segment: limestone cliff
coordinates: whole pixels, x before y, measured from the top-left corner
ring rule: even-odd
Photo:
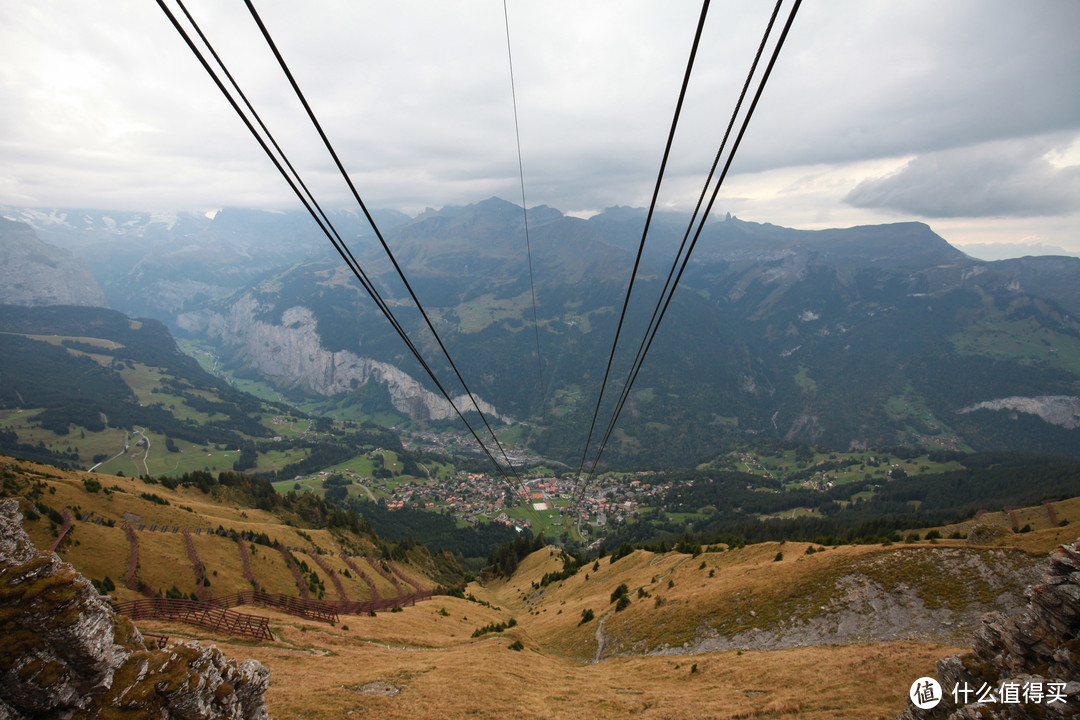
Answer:
[[[0,501],[0,720],[47,717],[125,718],[269,720],[262,697],[269,684],[269,670],[254,660],[238,662],[226,659],[217,647],[178,642],[166,649],[147,649],[140,633],[128,619],[117,615],[98,595],[89,581],[57,556],[38,552],[23,529],[16,499]]]
[[[978,403],[957,411],[964,414],[980,410],[1004,410],[1035,415],[1047,422],[1068,429],[1080,428],[1080,397],[1059,395],[1055,396],[1025,397],[1017,396],[997,399]]]
[[[206,312],[181,314],[176,323],[185,330],[203,335],[239,349],[247,365],[279,387],[296,388],[326,396],[342,393],[370,381],[385,383],[395,408],[415,419],[447,420],[456,418],[456,414],[445,398],[426,389],[414,378],[391,364],[360,356],[348,350],[333,352],[322,346],[315,315],[303,306],[293,307],[282,313],[280,324],[273,324],[256,319],[262,308],[252,295],[244,294],[231,304],[225,314]],[[511,418],[499,415],[494,406],[477,397],[481,412],[509,423]],[[473,408],[466,394],[454,398],[454,403],[463,413]]]
[[[988,613],[976,633],[971,653],[954,656],[938,661],[936,670],[941,689],[940,703],[934,708],[919,709],[912,702],[897,720],[999,718],[1009,720],[1038,717],[1056,719],[1080,717],[1080,556],[1080,542],[1052,551],[1038,583],[1027,590],[1028,603],[1021,611],[1007,615],[995,612]]]
[[[78,260],[70,251],[43,243],[30,227],[22,223],[0,218],[0,304],[27,305],[59,305],[106,306],[104,294],[83,262]]]

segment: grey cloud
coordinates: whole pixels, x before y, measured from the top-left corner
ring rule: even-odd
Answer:
[[[799,17],[762,102],[739,162],[740,169],[753,170],[825,162],[842,162],[944,150],[986,142],[1080,128],[1080,96],[1071,88],[1080,72],[1080,44],[1073,38],[1080,23],[1080,2],[1015,3],[1008,0],[936,2],[914,1],[901,3],[810,4]]]
[[[1057,0],[904,0],[834,0],[804,4],[737,159],[732,174],[917,154],[1080,127],[1080,96],[1068,85],[1080,72],[1080,46],[1073,37],[1080,24],[1080,3]],[[42,205],[119,203],[123,207],[204,208],[243,204],[292,206],[291,196],[153,3],[124,0],[92,6],[77,0],[12,0],[0,4],[0,41],[8,60],[0,69],[0,163],[8,177],[0,202],[31,196]],[[394,3],[267,3],[262,14],[368,204],[412,211],[496,195],[517,197],[517,161],[502,7],[477,0],[456,3],[404,0]],[[573,210],[649,201],[698,12],[692,4],[636,0],[572,3],[509,3],[528,201]],[[667,187],[695,187],[712,158],[770,9],[766,4],[744,3],[710,14],[667,175]],[[347,199],[328,159],[241,4],[190,0],[191,8],[298,166],[326,182],[331,201]],[[689,206],[698,194],[693,189],[670,202]]]
[[[931,218],[958,217],[1030,217],[1066,214],[1080,210],[1080,166],[1057,167],[1044,157],[1055,145],[1046,138],[1022,141],[1006,141],[920,155],[894,174],[861,182],[843,200],[854,207],[891,210]]]

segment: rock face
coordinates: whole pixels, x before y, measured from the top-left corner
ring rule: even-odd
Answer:
[[[84,263],[73,256],[72,252],[42,242],[30,227],[24,224],[0,218],[0,304],[29,305],[58,305],[107,306],[104,294]]]
[[[1080,428],[1080,397],[1070,396],[1055,396],[1025,397],[1015,396],[981,402],[958,411],[963,414],[981,410],[1007,410],[1035,415],[1047,422],[1068,429]]]
[[[413,418],[423,420],[449,420],[458,417],[451,406],[442,396],[425,389],[416,379],[391,364],[360,356],[347,350],[332,352],[322,346],[315,316],[308,308],[298,306],[287,309],[282,315],[280,325],[259,321],[256,316],[261,310],[257,300],[247,293],[231,304],[227,315],[212,313],[189,313],[180,315],[176,323],[186,331],[203,333],[228,345],[241,348],[246,364],[279,387],[296,388],[326,396],[339,394],[370,381],[385,383],[395,408]],[[476,398],[481,410],[485,415],[509,422],[513,420],[499,414],[491,404]],[[464,413],[473,407],[467,395],[454,398],[454,404]]]
[[[1080,549],[1080,541],[1053,551],[1038,583],[1027,590],[1028,605],[1019,612],[1008,616],[996,612],[987,614],[975,635],[972,653],[950,657],[937,662],[937,678],[942,690],[942,700],[936,707],[922,710],[911,703],[897,720],[935,719],[972,720],[979,718],[1000,718],[1010,720],[1026,718],[1080,718]]]
[[[816,582],[830,588],[826,600],[801,597],[771,621],[765,613],[741,620],[757,626],[731,633],[725,626],[704,622],[696,637],[682,645],[645,648],[652,655],[677,655],[730,650],[761,650],[843,644],[911,640],[959,643],[977,628],[984,613],[990,609],[1012,614],[1024,606],[1024,588],[1039,576],[1030,556],[1017,550],[977,548],[923,547],[884,552],[837,566],[837,574],[831,578],[821,575]],[[609,639],[605,657],[626,653],[632,646],[633,638]],[[941,583],[939,578],[957,578],[957,582]]]
[[[269,684],[269,671],[257,661],[231,662],[216,647],[182,642],[165,649],[148,650],[137,628],[127,619],[118,615],[100,598],[89,581],[54,555],[38,552],[22,528],[17,500],[0,501],[0,720],[45,717],[153,717],[168,720],[224,719],[235,720],[269,720],[262,697]]]

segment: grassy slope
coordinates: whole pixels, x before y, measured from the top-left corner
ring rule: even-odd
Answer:
[[[514,577],[467,589],[487,605],[441,596],[396,613],[342,617],[337,626],[308,622],[259,607],[244,610],[270,616],[276,640],[261,644],[209,636],[188,625],[141,622],[142,629],[217,642],[230,655],[259,659],[272,670],[269,710],[276,717],[339,718],[352,711],[390,718],[449,717],[744,718],[892,718],[903,706],[910,681],[932,672],[935,660],[963,648],[934,642],[867,643],[767,651],[725,651],[692,655],[614,657],[595,664],[597,622],[604,618],[604,636],[629,646],[635,639],[676,644],[701,624],[732,613],[733,599],[754,597],[754,606],[764,612],[834,574],[838,566],[882,556],[900,561],[910,556],[911,546],[840,547],[806,556],[804,543],[786,543],[782,562],[773,562],[779,545],[769,544],[698,556],[636,552],[613,563],[607,558],[581,568],[573,577],[538,590],[532,585],[563,564],[548,547],[523,560]],[[40,497],[51,506],[78,505],[82,511],[119,519],[124,511],[141,514],[145,522],[257,530],[290,544],[310,546],[306,538],[262,512],[214,502],[194,489],[169,490],[130,479],[94,476],[127,492],[90,495],[82,489],[82,475],[19,462],[56,490]],[[91,577],[122,576],[128,549],[121,529],[76,522],[72,545],[60,553]],[[195,588],[181,535],[140,533],[141,577],[154,586],[176,585],[186,593]],[[1080,499],[1055,504],[1059,519],[1071,520],[1065,528],[1050,528],[1043,508],[1018,511],[1020,522],[1037,526],[1032,533],[1003,535],[998,541],[1039,555],[1080,535]],[[217,594],[244,587],[235,541],[201,536],[196,543]],[[269,590],[297,593],[277,551],[256,545],[255,571]],[[313,530],[304,532],[325,549],[363,541]],[[615,614],[609,593],[624,581],[631,591],[631,606]],[[47,518],[27,525],[36,542],[47,547],[52,539]],[[515,618],[517,625],[505,631],[472,638],[475,628]],[[364,693],[366,683],[387,682],[401,691],[395,696]],[[351,596],[365,597],[367,587],[357,578],[343,578]],[[170,501],[165,507],[136,497],[147,490]],[[1004,514],[987,514],[982,523],[1009,522]],[[594,609],[595,620],[578,625],[585,608]],[[373,571],[367,573],[389,592],[391,586]],[[323,578],[330,600],[337,596],[329,579]],[[519,653],[509,649],[515,639],[525,646]],[[651,595],[636,597],[639,586]]]
[[[325,600],[338,600],[335,584],[304,550],[314,550],[316,546],[335,552],[322,558],[339,576],[350,600],[370,599],[368,584],[349,570],[337,554],[344,550],[353,553],[374,553],[370,539],[327,530],[303,530],[285,525],[270,513],[216,500],[196,489],[179,487],[171,490],[136,479],[67,471],[20,461],[10,461],[26,470],[29,477],[44,481],[46,488],[38,500],[56,510],[70,507],[115,521],[115,527],[77,521],[57,552],[91,579],[102,580],[108,575],[117,585],[116,595],[124,600],[138,596],[120,585],[126,569],[130,545],[121,526],[127,512],[147,527],[139,533],[139,566],[137,577],[153,588],[163,591],[175,587],[186,595],[195,590],[195,574],[186,551],[183,531],[203,530],[193,538],[196,549],[210,579],[210,590],[217,596],[251,588],[243,576],[240,552],[235,539],[207,534],[206,530],[219,528],[263,533],[287,546],[301,548],[294,556],[318,576],[326,590]],[[298,588],[281,554],[272,548],[250,543],[253,570],[261,586],[268,591],[299,595]],[[25,523],[28,532],[39,547],[48,548],[55,539],[48,518]],[[368,572],[384,597],[396,596],[392,585],[373,571]],[[83,478],[95,479],[112,492],[87,493],[83,485]],[[407,565],[403,569],[427,587],[434,585],[420,570]],[[140,497],[142,493],[154,494],[170,503],[165,506]],[[150,525],[160,526],[158,532],[149,532]],[[159,532],[164,524],[169,532]]]
[[[109,458],[97,469],[101,472],[121,472],[131,475],[176,475],[204,469],[213,472],[232,469],[239,456],[238,448],[218,448],[212,433],[204,445],[175,439],[178,452],[166,452],[165,434],[146,431],[151,443],[149,453],[134,444],[137,437],[132,438],[128,452],[121,453],[128,432],[120,428],[108,427],[101,431],[89,431],[76,426],[71,434],[61,435],[31,423],[41,411],[33,410],[33,397],[26,399],[31,409],[22,411],[11,409],[0,410],[0,428],[17,431],[20,442],[32,445],[41,443],[50,450],[60,452],[70,448],[79,454],[79,463],[90,468],[94,456],[105,455]],[[68,348],[67,353],[73,356],[88,357],[104,367],[111,367],[131,390],[141,405],[160,405],[179,420],[203,424],[227,419],[220,413],[209,414],[192,408],[183,398],[169,392],[163,382],[173,376],[161,368],[129,359],[116,365],[112,356]],[[283,418],[278,409],[263,407],[264,423],[275,435],[291,438],[304,432],[308,421]],[[259,454],[257,471],[271,471],[302,459],[308,454],[302,449],[292,449],[285,452]],[[112,350],[123,345],[103,338],[56,335],[25,335],[31,339],[62,347],[65,339]],[[210,401],[219,400],[214,393],[196,389],[192,394]]]

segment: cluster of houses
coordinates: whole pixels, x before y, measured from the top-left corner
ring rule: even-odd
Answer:
[[[737,461],[746,466],[746,472],[768,478],[772,477],[771,473],[766,469],[754,455],[747,453],[739,453],[737,456]]]
[[[597,476],[588,481],[571,477],[524,478],[522,487],[509,487],[503,478],[481,473],[461,472],[449,479],[411,480],[369,478],[345,469],[341,474],[353,482],[370,489],[384,498],[389,509],[412,507],[435,511],[447,511],[466,523],[495,522],[522,529],[533,527],[529,517],[540,516],[555,526],[574,525],[587,535],[589,526],[598,528],[630,518],[643,506],[655,504],[657,495],[671,486],[656,482],[652,472],[639,472],[632,476]],[[530,513],[512,512],[522,506],[529,508]]]
[[[655,483],[652,472],[639,472],[634,479],[627,481],[627,476],[602,476],[595,478],[586,488],[576,510],[582,525],[586,523],[595,527],[604,527],[610,523],[622,521],[636,514],[642,506],[654,505],[656,496],[665,490],[670,489],[670,485]]]

